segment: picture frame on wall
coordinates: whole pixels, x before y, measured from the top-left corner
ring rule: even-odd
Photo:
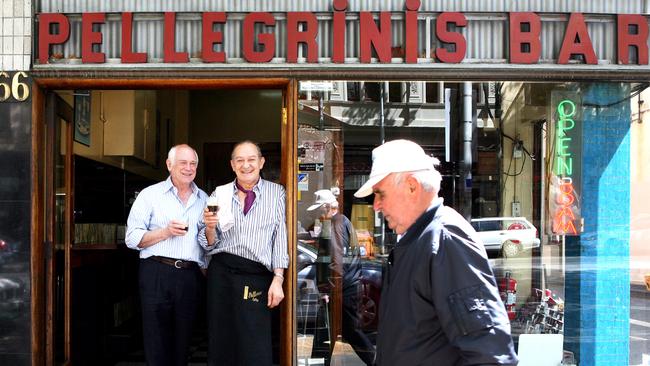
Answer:
[[[91,122],[90,118],[91,112],[91,95],[90,90],[76,90],[74,93],[74,141],[75,141],[89,147],[90,146]]]

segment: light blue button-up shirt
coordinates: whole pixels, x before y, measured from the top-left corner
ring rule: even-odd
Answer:
[[[137,197],[129,213],[125,238],[126,245],[130,248],[140,251],[140,258],[147,258],[151,256],[162,256],[171,258],[197,262],[201,267],[205,268],[206,264],[204,252],[198,241],[198,233],[204,226],[202,218],[203,210],[206,204],[207,194],[192,183],[192,193],[185,205],[179,197],[177,188],[173,185],[170,176],[164,181],[150,186],[141,191]],[[146,232],[166,227],[171,220],[177,220],[187,222],[189,226],[186,234],[182,236],[173,236],[146,248],[139,248],[138,246]]]

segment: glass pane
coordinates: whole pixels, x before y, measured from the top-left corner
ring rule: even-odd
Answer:
[[[644,192],[648,191],[648,149],[649,123],[643,123],[650,95],[639,94],[645,85],[606,83],[526,83],[504,82],[473,83],[471,98],[464,98],[464,83],[409,82],[337,82],[332,90],[320,92],[320,105],[301,99],[298,115],[298,231],[297,337],[299,364],[316,364],[345,359],[346,365],[364,365],[371,359],[375,349],[383,267],[398,238],[372,208],[372,197],[356,199],[352,194],[367,180],[371,166],[371,150],[385,141],[401,138],[413,140],[440,160],[443,179],[440,196],[471,223],[483,243],[509,320],[513,339],[523,361],[543,348],[544,357],[574,365],[602,351],[596,339],[582,335],[601,331],[602,324],[586,321],[589,316],[607,320],[607,326],[617,326],[617,340],[608,344],[618,360],[630,357],[631,364],[647,363],[650,286],[645,245],[650,224]],[[390,103],[398,84],[409,88],[400,104]],[[627,210],[631,210],[631,241],[621,229],[628,225]],[[629,163],[633,166],[630,193],[627,182]],[[381,111],[381,84],[388,88]],[[466,104],[471,103],[471,115],[462,115]],[[616,206],[621,214],[603,214]],[[614,321],[626,317],[630,305],[629,323]],[[467,119],[472,122],[469,130],[462,125]],[[540,347],[540,342],[548,342],[548,347]]]
[[[65,351],[64,347],[65,339],[65,285],[66,279],[64,271],[65,265],[64,251],[66,244],[66,222],[65,218],[66,206],[66,192],[67,188],[65,175],[66,165],[66,160],[67,122],[61,118],[56,125],[55,138],[54,159],[55,209],[54,239],[55,257],[54,256],[55,280],[54,307],[55,311],[54,318],[55,340],[55,357],[57,361],[65,361]]]
[[[650,113],[648,113],[650,104],[650,92],[646,89],[630,100],[632,114],[630,126],[630,153],[631,160],[630,169],[631,185],[630,228],[630,321],[630,365],[640,365],[650,363],[650,244],[650,204],[650,167],[648,163],[650,159]]]
[[[31,172],[31,130],[29,126],[32,113],[32,104],[27,102],[21,103],[0,103],[0,174],[0,365],[31,365],[31,328],[32,324],[31,313],[31,269],[30,265],[31,253],[30,231],[31,227],[31,198],[32,188],[29,183]]]

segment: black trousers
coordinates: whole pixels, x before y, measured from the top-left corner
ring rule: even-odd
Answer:
[[[272,334],[271,311],[267,306],[268,290],[274,275],[265,267],[259,263],[237,256],[225,253],[213,255],[208,270],[208,302],[207,313],[209,338],[208,359],[208,365],[215,366],[227,365],[232,366],[270,366],[272,362]]]
[[[186,269],[179,269],[172,266],[149,259],[142,259],[139,265],[139,284],[142,310],[144,347],[147,364],[153,366],[183,366],[188,364],[189,347],[203,284],[203,277],[198,267]]]

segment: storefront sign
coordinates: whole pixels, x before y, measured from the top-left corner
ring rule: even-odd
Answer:
[[[346,62],[348,42],[358,43],[358,63],[393,63],[395,58],[406,64],[418,63],[422,57],[441,63],[461,63],[465,58],[469,44],[462,31],[470,21],[462,12],[441,12],[434,15],[435,26],[431,30],[431,54],[422,55],[420,38],[429,36],[421,33],[424,28],[419,17],[420,0],[405,0],[405,12],[371,11],[348,12],[348,0],[333,0],[331,14],[298,11],[281,13],[253,12],[244,14],[239,33],[235,38],[225,32],[234,30],[224,26],[232,14],[228,12],[200,12],[201,32],[201,50],[194,56],[204,63],[225,63],[231,55],[222,50],[225,41],[236,39],[245,63],[269,63],[276,57],[276,48],[287,50],[282,57],[289,63],[319,63],[324,56],[332,63],[339,64]],[[81,27],[71,26],[71,17],[62,13],[42,13],[38,15],[38,61],[42,64],[65,56],[52,52],[52,46],[63,45],[70,39],[81,39],[80,56],[82,64],[106,63],[106,54],[101,51],[107,29],[107,12],[81,13]],[[534,64],[539,62],[542,48],[541,16],[533,12],[510,12],[506,23],[509,43],[509,62],[513,64]],[[616,37],[618,64],[634,64],[648,65],[648,20],[644,15],[618,14],[617,18]],[[598,65],[598,60],[582,13],[570,13],[559,54],[555,62],[559,64],[570,64],[575,56],[585,64]],[[118,41],[122,63],[150,63],[150,55],[145,52],[136,52],[133,45],[134,21],[132,12],[116,13],[121,19],[121,36],[110,34],[111,42]],[[164,12],[162,43],[164,63],[187,63],[191,60],[188,50],[176,50],[177,12]],[[325,16],[331,23],[325,29],[331,29],[331,40],[327,48],[319,43],[319,24]],[[352,26],[359,29],[354,40],[345,34]],[[631,49],[637,52],[637,60],[631,61],[629,55]],[[405,29],[399,32],[391,28],[400,22]],[[402,40],[395,40],[396,33],[403,34]],[[278,23],[286,24],[286,31],[279,28]],[[299,55],[300,46],[304,46],[305,54]],[[73,34],[79,30],[81,34]]]
[[[0,70],[0,102],[23,102],[29,99],[31,94],[30,89],[31,81],[26,72],[16,72],[8,73]]]
[[[551,230],[553,234],[564,235],[579,235],[581,231],[580,189],[580,174],[581,126],[579,116],[579,105],[576,101],[576,97],[566,93],[560,93],[554,92],[551,99],[554,107],[553,115],[555,128],[554,137],[553,170],[551,174],[550,196]]]

